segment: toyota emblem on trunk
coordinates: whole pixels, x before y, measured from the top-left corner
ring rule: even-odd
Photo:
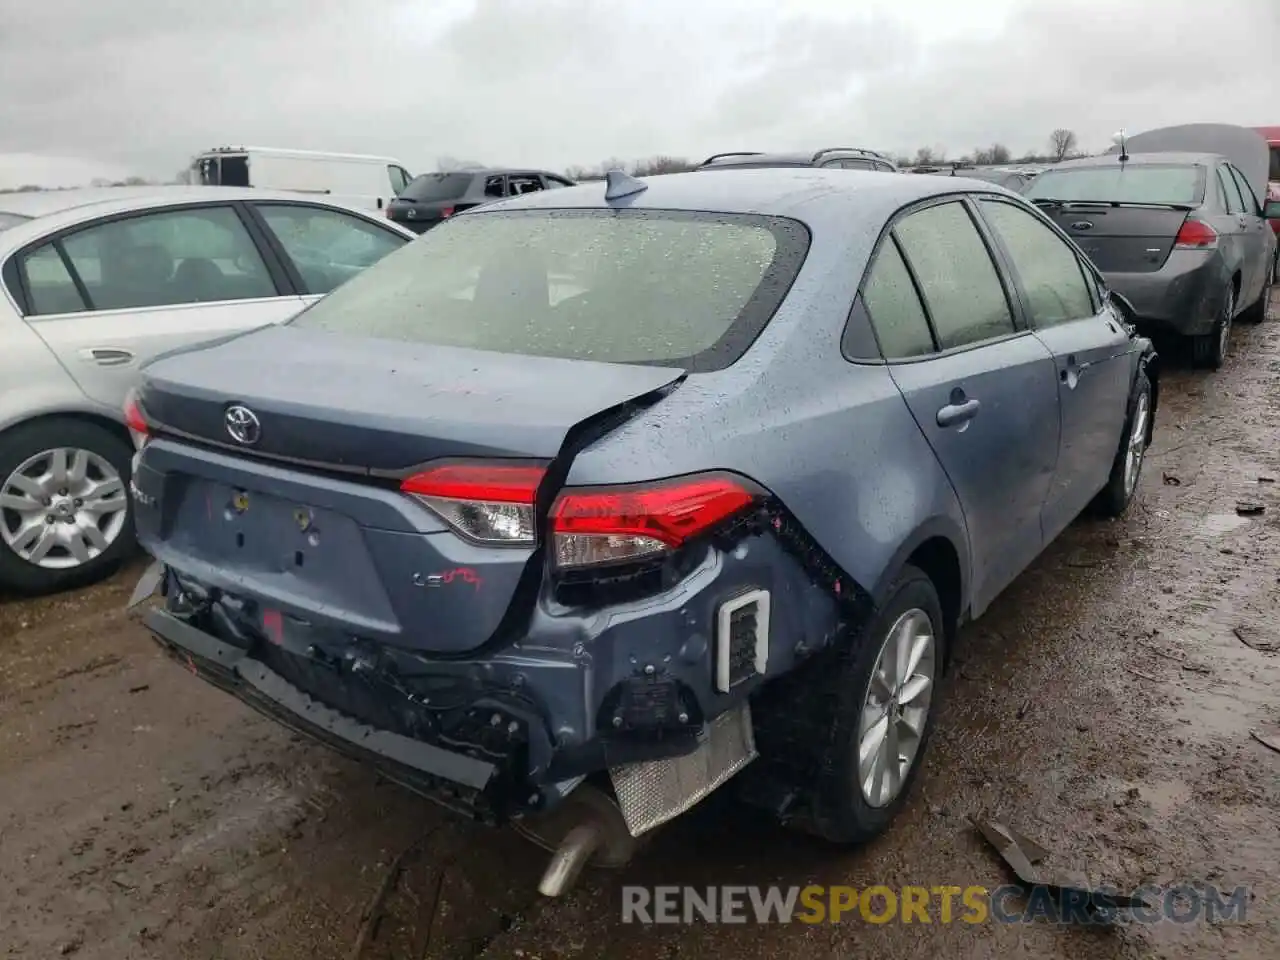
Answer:
[[[259,419],[253,411],[242,405],[237,404],[227,408],[224,418],[225,427],[232,439],[243,445],[253,445],[259,441],[261,434],[261,425]]]

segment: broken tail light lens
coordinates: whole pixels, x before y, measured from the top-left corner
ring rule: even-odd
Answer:
[[[1189,249],[1204,250],[1217,248],[1218,242],[1218,233],[1214,228],[1201,221],[1188,218],[1183,224],[1178,233],[1175,240],[1175,247],[1181,249]]]
[[[143,413],[136,390],[130,390],[126,398],[123,408],[124,419],[136,449],[140,451],[150,438],[150,427]]]
[[[455,207],[451,206],[447,206],[440,210],[440,218],[445,219],[451,217],[455,212]]]
[[[400,490],[418,499],[461,535],[476,542],[500,546],[533,546],[536,541],[535,502],[538,488],[545,474],[545,468],[539,465],[489,463],[454,463],[431,467],[404,480]]]
[[[739,479],[726,474],[704,474],[631,487],[595,488],[568,488],[561,493],[553,505],[550,518],[554,565],[560,569],[580,569],[652,558],[674,550],[739,513],[757,501],[758,492]]]

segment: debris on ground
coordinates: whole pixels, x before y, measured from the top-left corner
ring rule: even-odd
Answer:
[[[1246,626],[1237,626],[1232,628],[1232,632],[1238,640],[1246,646],[1256,651],[1264,653],[1271,653],[1280,652],[1280,640],[1259,638],[1255,635],[1255,631],[1251,628]]]
[[[1165,471],[1162,475],[1162,481],[1164,485],[1171,486],[1180,486],[1182,482],[1180,478]]]
[[[1256,480],[1260,483],[1276,483],[1276,478],[1269,476],[1259,476]]]
[[[1251,737],[1269,749],[1280,754],[1280,737],[1265,735],[1255,730],[1251,732]]]
[[[1044,889],[1059,903],[1081,904],[1087,914],[1095,914],[1099,911],[1140,907],[1150,910],[1151,906],[1146,900],[1099,889],[1094,889],[1057,877],[1047,875],[1035,866],[1049,857],[1049,851],[998,820],[980,820],[971,816],[970,821],[996,850],[1020,882],[1027,887]],[[1131,798],[1137,793],[1136,788],[1131,788],[1126,796]]]
[[[1236,513],[1241,516],[1256,516],[1265,513],[1265,506],[1261,504],[1241,501],[1236,504]]]

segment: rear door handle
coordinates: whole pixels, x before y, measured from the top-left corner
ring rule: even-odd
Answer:
[[[948,404],[937,411],[936,420],[938,426],[945,428],[967,423],[977,416],[980,409],[980,402],[975,397],[961,402]]]
[[[98,347],[81,350],[79,355],[83,359],[104,366],[116,366],[131,363],[134,359],[134,354],[130,351],[119,348]]]

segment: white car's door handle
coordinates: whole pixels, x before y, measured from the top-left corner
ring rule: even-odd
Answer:
[[[130,351],[118,348],[100,347],[82,349],[79,354],[82,359],[104,366],[124,365],[133,362],[134,354]]]

